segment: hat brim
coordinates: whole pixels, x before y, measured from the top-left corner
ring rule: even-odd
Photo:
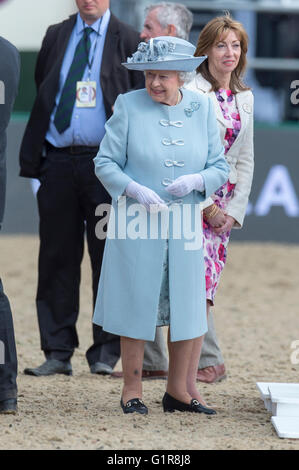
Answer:
[[[160,70],[183,71],[190,72],[196,69],[208,56],[201,56],[199,57],[193,57],[181,59],[168,60],[162,61],[163,60],[158,61],[138,62],[134,63],[130,62],[122,63],[123,66],[130,70],[137,70],[141,71],[152,70]]]

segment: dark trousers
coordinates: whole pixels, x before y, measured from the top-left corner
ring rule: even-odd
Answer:
[[[13,322],[11,310],[9,302],[3,290],[1,279],[0,280],[0,401],[17,397],[17,386],[16,382],[17,374],[17,358],[15,342]]]
[[[95,214],[95,210],[98,205],[103,203],[110,204],[110,197],[95,175],[93,159],[97,153],[83,152],[74,155],[64,150],[52,148],[48,152],[41,169],[41,185],[37,194],[40,223],[40,243],[37,296],[36,300],[41,340],[41,346],[47,358],[54,358],[62,361],[69,360],[78,344],[78,337],[76,329],[76,323],[79,312],[80,267],[83,256],[85,233],[91,263],[92,273],[93,307],[96,299],[105,240],[101,240],[96,237],[95,230],[96,223],[100,220]],[[93,325],[93,343],[86,353],[87,359],[90,365],[96,362],[105,362],[112,366],[117,362],[119,355],[119,338],[103,331],[99,326]]]

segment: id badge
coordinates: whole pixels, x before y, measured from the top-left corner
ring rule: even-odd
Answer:
[[[96,105],[96,82],[94,81],[79,81],[77,82],[76,91],[76,107],[81,108],[86,108],[95,107]]]

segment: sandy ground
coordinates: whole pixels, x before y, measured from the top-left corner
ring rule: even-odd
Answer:
[[[203,395],[209,404],[217,409],[218,415],[211,417],[184,413],[162,414],[161,401],[165,388],[165,381],[157,380],[144,382],[144,398],[150,410],[149,416],[124,416],[119,406],[121,380],[91,375],[85,358],[85,352],[91,341],[91,295],[89,262],[85,256],[82,271],[81,312],[78,324],[80,346],[76,351],[72,361],[74,375],[70,377],[60,376],[41,378],[25,376],[22,371],[25,367],[38,365],[44,360],[40,348],[34,298],[36,290],[38,239],[34,237],[1,237],[0,250],[1,276],[13,310],[19,363],[19,413],[14,416],[0,415],[0,449],[222,449],[299,449],[299,440],[279,439],[270,421],[270,416],[265,409],[255,385],[257,381],[299,382],[299,365],[292,365],[290,358],[292,352],[291,343],[299,338],[298,318],[299,246],[267,244],[231,244],[228,261],[219,290],[215,310],[215,321],[228,373],[227,380],[215,385],[200,385]]]

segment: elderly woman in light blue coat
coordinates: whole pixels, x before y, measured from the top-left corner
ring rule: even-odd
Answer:
[[[163,398],[164,412],[177,410],[214,414],[214,410],[203,405],[196,387],[196,374],[202,340],[207,328],[205,292],[205,273],[202,250],[201,203],[227,180],[228,171],[211,100],[182,88],[183,82],[181,72],[191,72],[206,58],[194,58],[194,46],[186,41],[171,37],[160,37],[140,44],[137,52],[124,65],[128,68],[145,71],[146,88],[117,97],[113,115],[106,125],[106,133],[94,162],[96,174],[112,197],[109,225],[94,317],[94,322],[105,330],[121,337],[121,351],[124,379],[121,402],[124,413],[138,412],[145,415],[148,410],[142,399],[142,384],[141,380],[144,340],[154,341],[156,326],[169,325],[169,372],[166,392]],[[191,369],[194,380],[187,382]]]

